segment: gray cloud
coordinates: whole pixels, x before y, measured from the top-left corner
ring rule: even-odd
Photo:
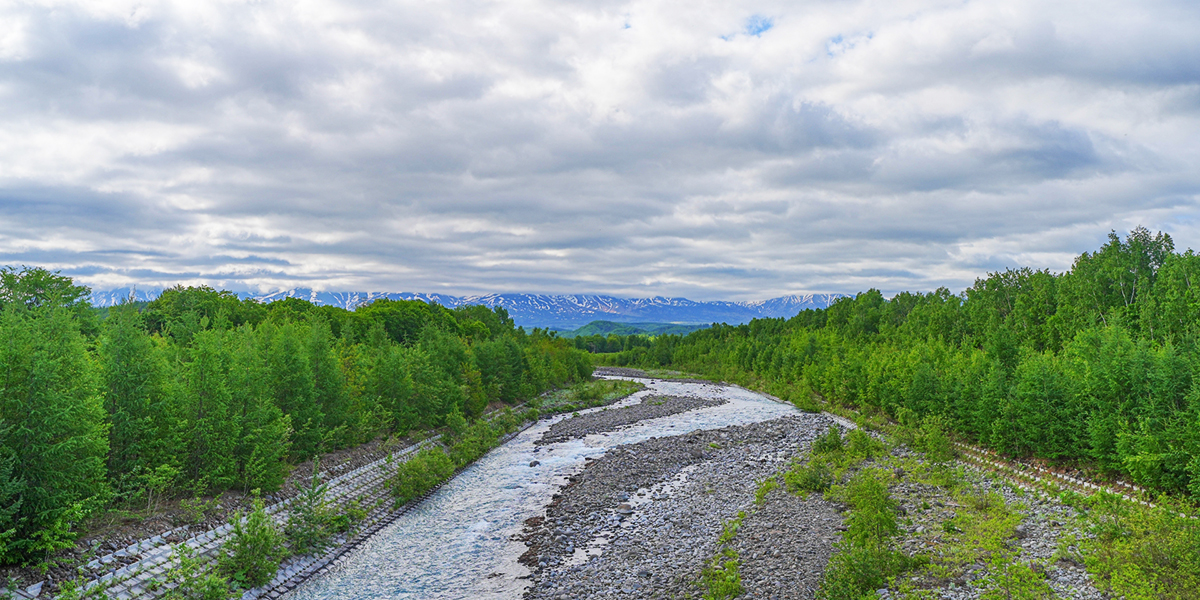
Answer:
[[[110,2],[0,6],[0,254],[2,264],[41,264],[73,275],[98,288],[201,283],[262,291],[282,287],[475,293],[507,291],[681,295],[702,299],[752,299],[805,291],[961,289],[986,271],[1021,265],[1065,270],[1075,254],[1098,247],[1110,228],[1125,231],[1138,224],[1171,232],[1180,248],[1197,246],[1200,136],[1200,16],[1184,1],[1098,7],[1091,3],[941,3],[896,7],[854,2],[700,3],[681,10],[638,1],[507,5],[464,0],[440,3],[350,1],[225,3]],[[748,23],[772,23],[753,36]]]

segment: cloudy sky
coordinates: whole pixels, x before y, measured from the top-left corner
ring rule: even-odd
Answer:
[[[1111,228],[1124,233],[1139,224],[1172,234],[1179,248],[1200,247],[1200,10],[1193,0],[1104,2],[884,0],[715,2],[482,0],[38,1],[0,0],[0,263],[58,269],[96,288],[204,283],[241,291],[309,287],[327,290],[586,293],[744,300],[793,293],[962,289],[986,271],[1024,265],[1063,271],[1077,253],[1098,248]]]

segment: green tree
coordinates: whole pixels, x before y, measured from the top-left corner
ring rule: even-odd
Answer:
[[[178,403],[184,474],[199,488],[223,488],[232,483],[236,470],[234,451],[237,428],[230,415],[231,394],[227,384],[228,352],[224,345],[223,334],[217,331],[203,331],[195,335],[188,353],[190,360],[184,365]]]
[[[128,492],[140,486],[139,477],[147,475],[160,466],[174,464],[178,454],[176,430],[169,408],[166,374],[167,367],[162,355],[144,329],[140,315],[132,305],[125,304],[112,308],[105,322],[98,352],[104,391],[104,403],[110,423],[108,467],[109,475],[120,490]]]
[[[18,490],[15,510],[6,523],[0,522],[0,533],[15,529],[11,541],[5,544],[4,562],[12,562],[48,553],[73,543],[73,526],[106,500],[105,457],[108,449],[107,428],[94,365],[89,357],[83,339],[67,309],[51,309],[35,318],[12,304],[0,312],[0,422],[0,457],[12,462],[7,484],[0,480],[0,487]]]

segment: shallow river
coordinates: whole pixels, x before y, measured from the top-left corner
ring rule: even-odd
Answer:
[[[521,597],[529,571],[516,560],[526,550],[523,543],[510,541],[510,536],[519,533],[525,519],[543,514],[542,508],[569,476],[582,470],[586,457],[598,458],[613,446],[708,429],[758,422],[796,413],[795,409],[741,388],[641,379],[648,384],[647,389],[614,406],[638,403],[647,393],[728,399],[723,405],[641,422],[620,431],[538,447],[533,444],[556,419],[542,421],[479,460],[421,504],[346,555],[327,574],[308,580],[285,597],[290,600],[345,599],[513,599]],[[528,466],[535,460],[541,463],[535,467]]]

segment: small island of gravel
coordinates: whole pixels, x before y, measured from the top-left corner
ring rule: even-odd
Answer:
[[[639,404],[617,408],[607,408],[594,412],[576,415],[558,422],[551,426],[535,444],[542,445],[556,443],[597,433],[608,432],[646,420],[668,416],[702,408],[717,406],[727,403],[725,399],[706,399],[694,397],[659,395],[646,395]]]

